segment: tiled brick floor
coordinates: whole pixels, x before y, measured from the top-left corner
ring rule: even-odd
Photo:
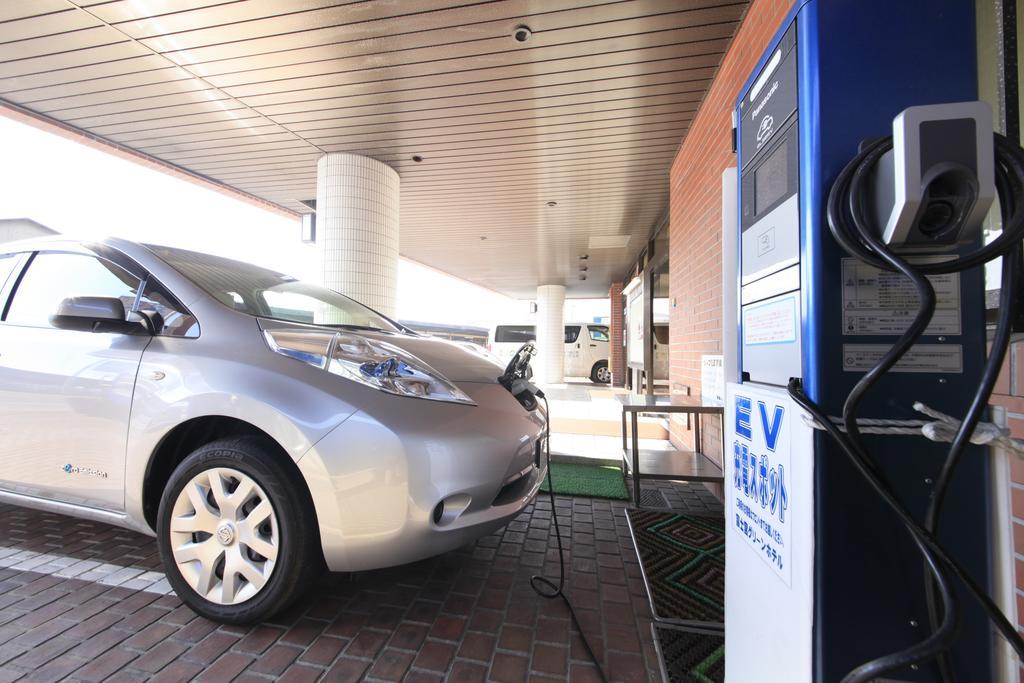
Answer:
[[[175,597],[12,569],[0,569],[0,680],[171,681],[193,679],[215,681],[356,681],[494,681],[597,680],[562,603],[541,598],[530,589],[529,577],[538,572],[557,578],[558,564],[550,502],[542,497],[506,528],[463,549],[413,565],[381,571],[325,576],[300,605],[269,623],[250,628],[219,626],[196,616]],[[558,498],[554,510],[565,533],[569,592],[587,632],[613,681],[655,681],[660,675],[650,631],[649,608],[621,502],[581,498]],[[110,526],[0,505],[0,546],[148,569],[160,569],[154,540]],[[701,488],[658,483],[671,505],[715,507],[714,498]]]

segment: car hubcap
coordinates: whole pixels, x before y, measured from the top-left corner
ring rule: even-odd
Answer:
[[[597,377],[600,382],[605,383],[610,382],[610,370],[606,367],[600,367],[597,371]]]
[[[215,468],[200,473],[190,480],[178,495],[172,512],[170,534],[172,553],[181,576],[196,593],[214,603],[225,605],[239,604],[255,596],[268,582],[276,562],[279,546],[279,534],[276,515],[267,495],[253,479],[241,472],[230,468]]]

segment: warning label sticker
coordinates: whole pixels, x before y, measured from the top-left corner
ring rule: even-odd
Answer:
[[[843,293],[843,334],[849,336],[900,335],[907,329],[915,316],[918,305],[918,296],[910,279],[899,273],[881,270],[852,258],[845,258],[842,263]],[[960,335],[961,330],[959,273],[928,276],[936,292],[936,308],[934,318],[925,332],[929,335]]]
[[[962,346],[947,344],[924,344],[913,346],[893,369],[892,372],[917,373],[947,373],[960,374],[963,370]],[[843,344],[843,370],[853,372],[864,372],[873,368],[892,347],[882,344]]]
[[[749,346],[795,342],[796,338],[797,322],[797,302],[795,293],[763,303],[743,308],[743,322],[744,344]]]

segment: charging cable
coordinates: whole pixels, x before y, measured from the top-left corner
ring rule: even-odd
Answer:
[[[556,537],[559,556],[559,579],[557,584],[549,579],[541,575],[535,575],[531,577],[530,584],[534,591],[543,598],[550,599],[561,598],[569,611],[572,622],[578,631],[586,652],[594,664],[601,681],[608,683],[608,679],[597,657],[588,640],[571,602],[564,592],[566,571],[564,551],[555,504],[555,495],[552,481],[550,447],[550,413],[547,399],[543,391],[536,387],[534,394],[544,402],[545,414],[545,454],[547,469],[548,492],[552,511],[552,520]]]
[[[844,434],[803,391],[800,380],[791,380],[788,390],[793,399],[823,426],[879,497],[900,519],[924,558],[927,573],[926,587],[931,635],[913,646],[861,665],[843,679],[844,683],[861,683],[898,669],[937,660],[942,681],[955,681],[952,664],[948,656],[959,631],[959,607],[949,584],[950,574],[960,580],[1014,650],[1024,661],[1024,640],[981,587],[937,540],[942,508],[952,477],[986,408],[1008,347],[1017,304],[1024,232],[1024,151],[999,134],[994,136],[997,185],[1004,228],[999,238],[976,250],[941,262],[913,263],[897,254],[880,240],[869,211],[872,173],[879,159],[892,148],[892,137],[882,138],[866,146],[838,175],[828,198],[827,216],[831,234],[848,254],[881,269],[898,272],[910,279],[919,295],[919,308],[910,326],[885,355],[852,389],[843,406]],[[919,523],[898,498],[866,448],[858,424],[858,411],[867,393],[887,374],[923,335],[935,312],[936,294],[926,275],[959,272],[983,265],[1002,256],[1002,293],[996,331],[980,382],[948,452],[933,491],[924,522]]]

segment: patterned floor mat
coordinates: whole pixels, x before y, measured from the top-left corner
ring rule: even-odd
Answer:
[[[668,683],[719,683],[724,681],[725,664],[724,651],[724,636],[713,635],[659,627],[654,627],[665,666]]]
[[[724,620],[725,543],[724,517],[687,514],[662,511],[632,509],[627,512],[652,601],[655,618],[722,624]]]

